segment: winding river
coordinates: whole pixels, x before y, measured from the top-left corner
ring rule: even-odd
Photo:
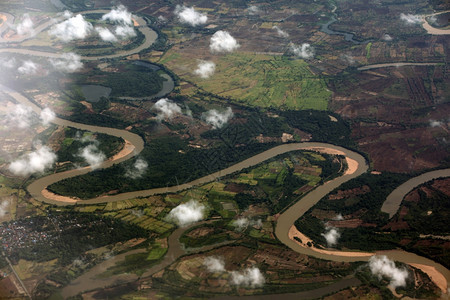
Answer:
[[[427,182],[438,178],[445,177],[450,177],[450,168],[448,169],[444,169],[428,172],[421,175],[413,178],[409,180],[402,184],[393,191],[391,193],[384,202],[380,211],[388,213],[390,218],[394,216],[398,210],[403,199],[411,190],[420,185]]]
[[[301,143],[284,144],[270,149],[220,171],[211,174],[182,185],[138,191],[110,196],[99,197],[88,200],[82,200],[62,201],[49,198],[42,193],[48,185],[63,179],[87,173],[92,170],[90,168],[78,169],[50,175],[39,179],[31,183],[27,188],[30,194],[39,201],[57,205],[73,205],[77,203],[89,204],[109,202],[166,193],[177,192],[210,182],[222,177],[256,165],[283,153],[300,150],[310,150],[345,155],[349,165],[354,167],[343,175],[325,183],[309,193],[279,216],[276,224],[275,233],[278,239],[294,251],[322,259],[345,262],[366,261],[373,255],[385,255],[394,260],[418,267],[425,271],[442,290],[446,292],[450,276],[450,271],[443,266],[429,259],[401,250],[379,251],[374,253],[348,252],[330,251],[322,252],[301,245],[289,236],[295,221],[327,194],[345,182],[359,176],[368,170],[368,166],[365,160],[360,154],[344,148],[330,144],[305,142]],[[105,133],[121,137],[133,144],[135,150],[127,155],[117,160],[106,162],[100,167],[104,168],[125,160],[137,154],[142,150],[144,145],[143,141],[139,136],[124,130],[81,124],[60,119],[55,119],[54,124],[73,127],[79,129]],[[39,113],[41,109],[19,93],[4,87],[0,86],[4,92],[15,98],[18,102],[31,107],[35,112]],[[177,244],[172,242],[171,246],[178,249]],[[432,272],[427,272],[427,268]],[[174,232],[179,234],[178,230]]]
[[[103,59],[117,58],[136,54],[150,47],[156,40],[158,36],[156,32],[146,25],[146,21],[142,18],[138,16],[133,16],[133,19],[140,25],[136,28],[143,34],[145,38],[144,42],[135,48],[127,50],[119,51],[111,55],[91,56],[82,56],[81,59],[87,61],[93,61]],[[1,48],[0,53],[8,53],[19,54],[51,58],[61,58],[63,54],[42,51],[18,48]],[[0,37],[0,43],[19,42],[29,39],[35,36],[36,34],[45,30],[54,24],[54,20],[51,19],[38,27],[34,30],[34,34],[29,34],[13,40],[6,40]],[[92,13],[104,14],[109,12],[109,10],[93,10],[89,11],[80,12],[80,14],[94,14]]]
[[[102,203],[171,192],[177,192],[212,181],[221,177],[258,164],[283,153],[299,150],[312,150],[322,152],[333,152],[345,155],[349,165],[357,164],[355,168],[341,176],[323,184],[311,192],[285,211],[278,217],[275,230],[275,234],[279,240],[290,248],[297,252],[323,259],[337,261],[366,261],[374,254],[385,255],[392,259],[417,267],[428,273],[434,282],[446,293],[448,284],[450,280],[450,271],[441,265],[429,259],[400,250],[380,251],[372,253],[328,251],[322,251],[302,245],[290,237],[294,222],[319,201],[324,196],[345,182],[362,174],[369,169],[364,158],[357,153],[347,149],[326,143],[296,143],[277,146],[225,169],[182,185],[163,188],[153,189],[96,198],[82,201],[74,199],[64,199],[56,198],[45,192],[47,186],[63,179],[88,173],[93,169],[89,167],[68,171],[43,177],[31,183],[27,188],[32,197],[40,201],[57,205],[65,205]],[[140,153],[144,146],[143,140],[137,135],[125,130],[81,124],[57,118],[52,122],[61,126],[73,127],[78,129],[104,133],[123,138],[130,146],[128,152],[124,155],[103,163],[100,168],[106,168],[126,160]],[[83,57],[84,60],[94,60],[119,57],[135,54],[148,47],[156,40],[157,34],[146,26],[138,28],[145,36],[145,42],[136,48],[101,57]],[[149,274],[170,264],[177,255],[180,248],[178,238],[186,229],[176,229],[169,239],[169,253],[173,250],[175,255],[166,255],[162,263],[149,270],[146,274]],[[0,85],[0,90],[9,95],[22,104],[27,105],[39,114],[42,109],[19,93],[4,86]],[[60,57],[61,54],[22,49],[2,48],[0,52],[18,53],[46,57]],[[85,11],[84,13],[104,13],[108,10]],[[137,16],[136,21],[140,24],[145,24],[144,20]],[[75,281],[67,287],[67,291],[77,283]]]

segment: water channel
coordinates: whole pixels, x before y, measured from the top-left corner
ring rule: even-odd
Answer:
[[[323,259],[338,261],[367,261],[370,256],[341,256],[337,250],[334,254],[325,254],[301,246],[289,238],[288,233],[293,223],[325,195],[343,183],[362,174],[367,171],[367,164],[362,156],[350,150],[333,145],[321,143],[298,143],[278,146],[243,161],[223,170],[198,179],[186,184],[163,188],[139,191],[104,197],[100,197],[79,202],[85,204],[102,203],[171,192],[176,192],[209,182],[221,177],[255,165],[277,155],[291,151],[314,148],[318,151],[325,148],[333,149],[343,152],[345,156],[358,162],[358,168],[352,173],[341,176],[318,187],[281,214],[278,219],[275,230],[276,236],[286,245],[297,252]],[[123,138],[134,146],[134,151],[116,160],[104,162],[101,167],[106,168],[126,160],[138,154],[144,148],[144,142],[139,136],[128,131],[110,128],[81,124],[57,118],[53,122],[58,125],[73,127],[78,129],[104,133]],[[27,188],[30,194],[36,199],[40,201],[58,205],[72,205],[79,201],[67,202],[57,201],[46,197],[41,193],[47,186],[60,180],[90,172],[91,168],[84,168],[46,176],[31,183]],[[450,280],[450,271],[441,265],[423,257],[400,250],[392,250],[390,251],[378,251],[372,254],[383,254],[394,260],[409,264],[427,266],[435,269],[444,279],[447,287]],[[155,32],[146,26],[138,28],[145,36],[145,42],[136,48],[101,57],[83,57],[84,60],[94,60],[126,56],[137,53],[148,47],[156,40],[157,36]],[[0,85],[0,89],[22,104],[29,106],[38,114],[41,109],[21,94],[6,87]],[[37,56],[50,57],[60,57],[61,54],[23,49],[2,48],[0,52],[18,53]],[[177,229],[169,238],[169,244],[174,251],[183,251],[177,245],[179,237],[185,229]],[[353,39],[353,34],[333,31],[327,27],[337,20],[333,17],[331,21],[324,25],[322,29],[327,30],[332,34],[344,35],[345,39],[355,43],[362,43]],[[105,13],[110,11],[104,10],[85,11],[84,13]],[[140,24],[145,24],[144,20],[138,17],[136,21]],[[170,255],[166,255],[163,261],[170,260]],[[164,264],[157,267],[164,267]]]

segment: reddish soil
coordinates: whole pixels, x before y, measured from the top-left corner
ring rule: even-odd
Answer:
[[[248,187],[246,185],[235,183],[228,183],[224,188],[225,191],[227,191],[235,193],[240,193],[246,191]]]
[[[357,227],[362,225],[363,221],[360,219],[348,219],[350,220],[333,221],[335,220],[329,221],[328,220],[328,224],[331,226],[339,228],[357,228]]]
[[[443,99],[449,98],[443,85],[438,85],[434,81],[448,82],[442,67],[421,67],[383,68],[353,74],[356,79],[331,82],[330,87],[334,92],[330,108],[346,119],[361,120],[352,123],[352,136],[358,143],[362,150],[368,153],[376,171],[409,172],[419,171],[440,166],[443,160],[448,159],[450,151],[447,141],[449,133],[447,121],[450,110],[450,104]],[[431,120],[442,122],[437,126],[431,126]]]
[[[446,178],[446,179],[435,180],[432,186],[432,187],[450,197],[450,178]]]
[[[335,194],[328,196],[329,200],[337,200],[345,198],[349,198],[352,196],[358,195],[362,195],[367,193],[370,192],[370,188],[366,185],[363,186],[359,188],[356,188],[348,190],[340,190]]]
[[[405,196],[404,201],[413,202],[417,203],[418,202],[420,201],[420,197],[419,193],[417,189],[416,189],[412,191]]]
[[[14,283],[10,278],[10,276],[8,276],[5,278],[0,279],[0,295],[2,295],[2,299],[12,298],[10,299],[12,299],[16,297],[18,298],[22,298],[19,296],[21,296],[18,292]]]

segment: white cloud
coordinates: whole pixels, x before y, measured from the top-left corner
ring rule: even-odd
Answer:
[[[338,239],[340,238],[340,234],[337,230],[336,228],[331,227],[327,227],[326,230],[327,230],[326,232],[321,234],[325,238],[327,243],[329,247],[331,247],[337,244]]]
[[[340,214],[338,214],[332,219],[335,220],[340,221],[345,219],[343,218],[342,214],[338,213]]]
[[[34,33],[33,26],[34,26],[33,22],[30,17],[29,14],[25,13],[22,18],[22,20],[16,27],[16,31],[18,35],[32,34]]]
[[[239,231],[241,231],[245,230],[248,226],[252,226],[260,228],[262,227],[262,223],[261,219],[253,220],[249,219],[245,217],[241,217],[237,219],[232,221],[231,224],[233,226]]]
[[[218,111],[214,109],[208,111],[202,114],[202,118],[209,124],[213,126],[214,129],[220,128],[224,126],[233,116],[233,113],[231,107],[228,107],[225,111],[221,112]]]
[[[0,66],[8,69],[12,69],[16,67],[16,62],[15,58],[5,59],[6,58],[1,58],[0,61]]]
[[[37,121],[36,115],[30,107],[19,104],[17,104],[8,112],[7,118],[12,125],[21,128],[28,128]],[[56,116],[52,110],[48,108],[44,108],[41,112],[39,116],[40,120],[44,125],[48,125]]]
[[[391,41],[393,40],[392,36],[386,33],[382,36],[382,40],[387,41]]]
[[[8,204],[9,201],[7,200],[3,200],[5,201],[0,202],[0,218],[4,217],[8,211],[8,209],[7,211],[9,204],[8,206],[9,202]]]
[[[111,10],[109,13],[103,15],[101,19],[105,21],[108,20],[112,22],[117,23],[124,25],[128,25],[130,26],[133,24],[132,15],[127,9],[124,5],[119,5]]]
[[[353,65],[356,61],[354,57],[348,54],[343,54],[342,56],[341,54],[341,59],[348,63],[348,64]]]
[[[401,13],[400,15],[400,19],[404,21],[408,24],[421,24],[422,22],[422,17],[420,15],[416,15],[408,14]]]
[[[210,50],[213,52],[232,52],[238,48],[240,47],[240,46],[234,37],[233,37],[226,31],[218,30],[220,31],[215,32],[211,38],[210,41]]]
[[[47,108],[42,109],[40,114],[40,118],[42,122],[44,125],[48,125],[50,123],[55,119],[56,115],[51,109],[47,107]]]
[[[300,58],[309,59],[313,58],[314,54],[314,49],[311,45],[307,43],[303,43],[302,45],[296,45],[292,43],[290,44],[291,50],[292,52]]]
[[[78,155],[84,159],[90,166],[93,169],[97,169],[106,158],[106,156],[100,151],[99,150],[96,144],[91,144],[89,145],[88,145],[82,149],[81,150]]]
[[[443,125],[443,122],[436,120],[430,120],[429,123],[431,127],[439,127]]]
[[[140,177],[144,174],[148,167],[148,163],[143,159],[142,158],[138,158],[133,165],[131,169],[127,170],[125,176],[135,179]]]
[[[191,118],[193,117],[192,112],[188,105],[186,103],[185,106],[185,115]]]
[[[215,63],[211,61],[200,61],[196,70],[194,70],[194,74],[200,76],[200,77],[205,79],[210,77],[214,74],[215,70]]]
[[[193,7],[189,8],[184,6],[177,5],[174,13],[177,15],[180,22],[190,24],[191,26],[195,26],[203,24],[207,23],[207,19],[208,19],[206,15],[195,11]]]
[[[73,15],[73,13],[68,10],[66,10],[62,13],[62,17],[65,19],[68,19],[72,17]]]
[[[133,27],[132,26],[124,25],[120,25],[115,28],[115,33],[117,37],[118,35],[121,39],[125,39],[127,38],[136,36],[136,34]]]
[[[53,164],[56,160],[56,155],[51,149],[46,146],[41,146],[38,150],[34,151],[19,159],[11,163],[9,167],[9,170],[16,175],[25,176],[38,172],[42,173]]]
[[[237,230],[241,231],[247,228],[250,222],[248,218],[245,217],[241,217],[237,219],[232,221],[232,226],[236,227]]]
[[[225,272],[225,264],[223,258],[219,257],[214,257],[210,256],[212,257],[206,257],[203,262],[203,264],[207,269],[208,271],[212,273]]]
[[[394,262],[385,256],[383,255],[381,256],[372,256],[369,260],[369,267],[373,275],[376,275],[380,279],[384,277],[388,278],[390,281],[389,285],[395,288],[401,286],[406,286],[406,280],[409,275],[407,270],[403,268],[401,269],[396,267]]]
[[[277,26],[275,25],[271,28],[276,30],[278,35],[285,38],[289,37],[289,34],[288,33],[284,31],[280,28]]]
[[[258,267],[252,267],[246,269],[242,271],[234,271],[230,272],[231,276],[231,283],[235,285],[244,286],[257,287],[261,286],[265,283],[265,279]]]
[[[28,61],[24,61],[20,67],[19,66],[18,71],[20,74],[27,75],[32,75],[37,73],[38,69],[38,64],[34,63],[33,61],[27,60]]]
[[[182,227],[195,222],[202,220],[204,217],[206,207],[201,203],[195,200],[190,200],[189,202],[181,204],[171,210],[171,211],[167,216],[167,220],[174,222],[179,226]]]
[[[164,119],[170,119],[176,115],[182,113],[181,109],[177,104],[166,98],[163,98],[159,100],[154,104],[153,109],[159,111],[157,118],[160,121]]]
[[[69,73],[78,71],[79,70],[83,67],[83,63],[81,61],[81,57],[74,53],[70,52],[68,53],[64,53],[61,57],[61,59],[50,59],[50,61],[54,68],[61,71],[65,72],[69,72]]]
[[[11,124],[13,122],[12,126],[16,126],[20,128],[28,128],[32,124],[32,120],[34,112],[33,111],[29,106],[25,106],[20,104],[16,104],[8,113],[7,118]]]
[[[87,37],[93,29],[92,24],[86,21],[82,15],[79,14],[74,17],[72,17],[54,26],[50,29],[49,34],[56,37],[65,42],[68,42],[77,39],[83,39]]]
[[[432,16],[428,18],[428,22],[432,24],[435,24],[437,21],[437,17],[436,16]]]
[[[118,40],[116,36],[107,28],[101,27],[96,27],[95,29],[96,31],[99,35],[102,40],[106,42],[115,42]]]
[[[254,15],[260,12],[260,10],[258,6],[252,5],[253,6],[249,6],[247,9],[247,10],[250,15]]]

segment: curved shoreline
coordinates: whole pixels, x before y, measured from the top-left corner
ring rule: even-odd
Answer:
[[[433,281],[441,290],[443,294],[447,294],[450,280],[450,271],[442,265],[435,262],[430,259],[408,252],[401,250],[390,250],[376,251],[372,253],[355,251],[355,253],[347,251],[324,250],[306,246],[294,239],[294,236],[305,239],[309,239],[295,228],[294,222],[307,212],[307,211],[330,192],[344,183],[364,173],[368,170],[368,166],[364,158],[360,155],[350,150],[345,151],[346,156],[358,162],[358,169],[350,174],[345,174],[321,185],[309,193],[285,211],[278,217],[275,229],[275,234],[281,242],[296,252],[321,259],[344,262],[368,261],[369,258],[374,255],[384,255],[393,260],[408,264],[423,271],[428,274]]]
[[[90,56],[81,56],[81,59],[87,61],[93,61],[101,59],[117,58],[136,54],[150,47],[155,42],[158,37],[156,32],[146,25],[147,24],[145,20],[139,16],[133,15],[135,21],[140,25],[135,27],[145,36],[144,42],[135,48],[128,50],[120,51],[116,53],[108,55]],[[50,52],[17,48],[1,48],[0,53],[7,53],[20,54],[51,58],[61,58],[63,54]],[[34,37],[37,34],[45,30],[55,23],[52,19],[42,24],[35,29],[33,34],[29,34],[21,38],[8,41],[0,37],[0,43],[21,42]],[[80,12],[77,14],[104,13],[108,13],[110,10],[92,10]]]
[[[422,174],[407,181],[402,184],[392,191],[388,196],[381,207],[381,211],[389,214],[389,218],[391,218],[395,215],[399,208],[404,197],[411,191],[418,186],[432,180],[443,177],[450,177],[450,168],[428,172],[423,174]]]
[[[432,14],[426,15],[422,17],[422,27],[426,30],[428,34],[437,35],[449,35],[450,33],[450,29],[441,29],[433,27],[430,25],[426,18],[429,17],[439,15],[441,14],[450,12],[450,10],[446,10],[448,11],[443,11]]]
[[[325,183],[309,193],[289,208],[278,217],[275,229],[275,234],[279,240],[294,251],[322,259],[347,262],[362,261],[367,261],[370,256],[344,256],[340,256],[338,251],[332,254],[318,252],[313,249],[303,247],[289,237],[289,232],[295,221],[299,218],[327,194],[348,180],[355,178],[364,173],[368,170],[368,166],[363,156],[355,152],[342,147],[324,143],[312,143],[306,142],[302,143],[285,144],[277,146],[227,168],[182,185],[125,193],[112,196],[105,196],[87,200],[75,200],[68,198],[63,201],[48,198],[41,192],[50,184],[63,179],[85,174],[91,171],[90,167],[53,174],[39,179],[31,183],[27,188],[32,197],[39,201],[61,206],[80,204],[92,204],[110,202],[171,192],[178,192],[186,189],[213,181],[219,178],[258,164],[278,155],[297,150],[308,150],[345,155],[349,165],[354,166],[343,175]],[[144,142],[139,136],[124,130],[81,124],[57,118],[53,122],[58,125],[67,126],[97,132],[105,133],[124,138],[135,146],[135,151],[117,159],[104,162],[99,168],[106,168],[130,158],[143,150]],[[450,271],[441,265],[429,259],[407,252],[399,250],[378,251],[374,254],[385,255],[392,259],[409,264],[426,265],[429,270],[434,268],[439,273],[445,278],[445,292],[450,280]],[[25,97],[18,93],[3,86],[4,92],[15,98],[18,102],[32,107],[35,112],[40,113],[40,108]],[[444,287],[440,281],[441,287],[444,292]]]
[[[348,162],[352,161],[357,163],[357,167],[341,176],[323,184],[308,194],[280,215],[276,224],[275,233],[278,239],[287,246],[297,252],[319,258],[336,261],[367,261],[370,256],[365,254],[358,257],[357,252],[352,256],[340,254],[338,251],[320,252],[310,248],[303,247],[289,237],[289,231],[292,227],[293,223],[330,191],[347,181],[358,176],[367,171],[368,167],[364,158],[360,155],[347,149],[334,145],[322,143],[298,143],[296,144],[287,144],[275,147],[225,169],[203,177],[186,184],[165,188],[160,188],[121,194],[112,196],[105,196],[83,201],[74,200],[67,202],[46,198],[43,187],[63,179],[88,173],[93,169],[89,167],[50,175],[32,182],[27,188],[33,198],[40,201],[63,206],[79,203],[88,204],[109,202],[170,192],[176,192],[209,182],[221,177],[255,165],[275,156],[291,151],[302,150],[311,150],[318,151],[330,149],[344,153]],[[134,151],[130,151],[101,164],[100,168],[106,168],[135,156],[143,150],[144,144],[143,140],[137,135],[127,131],[112,128],[87,125],[56,118],[53,123],[63,126],[67,126],[89,131],[105,133],[123,138],[135,147]],[[450,275],[449,270],[433,261],[408,252],[397,250],[389,251],[377,251],[373,254],[385,255],[394,260],[400,261],[422,269],[438,273],[439,278],[430,276],[446,294]],[[82,57],[83,60],[96,60],[104,58],[110,58],[121,57],[135,54],[150,46],[157,38],[156,33],[148,27],[137,27],[146,37],[144,43],[133,49],[113,54],[93,57]],[[61,54],[32,50],[8,48],[2,48],[0,52],[22,53],[23,54],[54,58],[60,58]],[[30,106],[35,112],[39,113],[41,109],[22,95],[14,91],[0,85],[0,89],[14,98],[20,103]],[[408,65],[434,65],[442,63],[392,63],[367,66],[358,68],[358,70],[366,70],[374,68]],[[80,14],[109,12],[108,10],[82,11]],[[176,238],[175,232],[184,232],[185,228],[178,228],[169,238]],[[146,22],[141,18],[136,16],[136,20]],[[152,41],[152,33],[156,35]],[[157,264],[158,269],[163,265]],[[170,258],[166,254],[165,260]],[[147,30],[148,35],[142,30]]]

